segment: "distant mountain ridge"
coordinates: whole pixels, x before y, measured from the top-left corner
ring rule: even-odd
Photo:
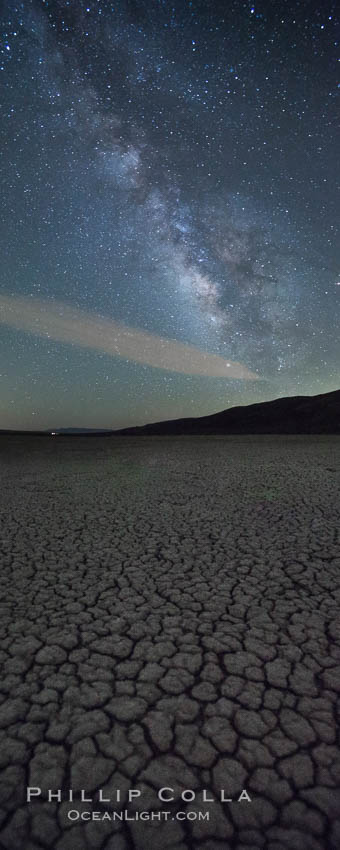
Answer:
[[[114,431],[112,435],[173,435],[274,434],[340,434],[340,390],[314,396],[302,396],[286,397],[264,402],[230,408],[211,415],[195,418],[185,418],[153,423],[147,425],[126,428]]]
[[[201,417],[184,418],[153,423],[116,430],[100,428],[96,429],[78,428],[57,428],[53,431],[32,431],[0,429],[0,435],[54,436],[100,436],[187,435],[288,434],[340,434],[340,390],[313,396],[298,396],[281,398],[266,402],[261,402],[245,406],[236,406],[217,413]]]
[[[42,431],[35,430],[33,431],[6,429],[0,429],[0,435],[31,435],[48,437],[51,436],[90,436],[103,435],[107,436],[113,434],[112,429],[106,429],[100,428],[96,429],[86,428],[75,428],[71,427],[69,428],[57,428],[53,430],[40,430]]]
[[[56,428],[55,431],[48,431],[47,433],[56,435],[63,434],[82,434],[112,433],[112,429],[98,428],[64,427],[66,428]]]

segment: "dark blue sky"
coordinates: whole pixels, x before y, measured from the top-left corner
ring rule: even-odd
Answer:
[[[340,268],[336,184],[339,139],[336,135],[339,95],[337,68],[339,29],[335,3],[295,2],[141,2],[15,2],[6,0],[1,20],[2,276],[0,293],[1,427],[46,428],[77,425],[115,427],[180,416],[205,414],[225,407],[287,395],[325,392],[339,387]]]

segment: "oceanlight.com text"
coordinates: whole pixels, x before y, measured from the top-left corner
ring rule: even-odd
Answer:
[[[136,812],[125,810],[117,812],[86,811],[82,812],[76,809],[73,809],[68,811],[68,819],[73,822],[80,821],[101,821],[105,820],[118,821],[166,821],[170,820],[209,821],[209,812],[191,811],[180,811],[174,813],[168,810],[156,811],[146,811]]]

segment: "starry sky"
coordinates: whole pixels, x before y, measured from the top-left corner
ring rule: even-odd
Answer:
[[[1,147],[0,428],[120,427],[182,416],[200,416],[233,406],[289,395],[322,393],[339,388],[340,266],[338,234],[339,208],[337,195],[339,88],[339,6],[331,0],[260,0],[254,2],[199,0],[24,0],[4,0],[1,19]]]

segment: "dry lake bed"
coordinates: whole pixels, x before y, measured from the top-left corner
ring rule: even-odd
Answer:
[[[1,437],[0,442],[1,496],[1,619],[0,760],[1,767],[0,846],[6,850],[131,850],[340,850],[340,771],[339,730],[340,656],[340,437],[294,436],[189,438]]]

